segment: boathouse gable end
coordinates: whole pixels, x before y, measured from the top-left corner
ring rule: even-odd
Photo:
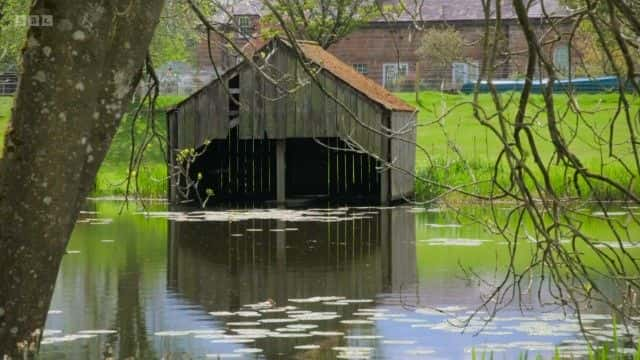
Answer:
[[[408,173],[413,173],[415,162],[415,109],[313,43],[300,41],[297,46],[304,56],[305,63],[317,79],[317,83],[307,74],[294,48],[286,41],[276,38],[256,50],[252,56],[255,63],[241,62],[180,103],[167,114],[171,152],[189,148],[198,149],[207,144],[223,158],[232,157],[218,164],[221,168],[208,172],[220,182],[229,182],[227,189],[211,178],[210,185],[217,187],[229,198],[244,197],[252,198],[259,193],[258,198],[284,200],[289,195],[302,195],[304,182],[294,181],[299,186],[287,186],[296,171],[292,163],[286,168],[286,160],[300,160],[286,151],[287,142],[298,152],[307,153],[320,164],[316,173],[307,175],[328,177],[326,189],[322,190],[317,180],[308,186],[314,194],[332,197],[342,194],[346,197],[362,195],[383,203],[413,194],[413,182],[406,179]],[[394,160],[394,167],[403,166],[399,173],[379,170],[380,159]],[[368,154],[349,151],[348,143],[358,143]],[[401,129],[391,138],[384,135],[395,129]],[[256,175],[262,180],[256,193]],[[177,200],[177,191],[171,191],[172,200]],[[172,187],[179,186],[179,180],[172,181]],[[242,179],[230,179],[232,173]],[[242,185],[232,185],[232,181],[240,181]],[[255,161],[254,156],[259,156],[263,160]],[[283,159],[277,160],[280,152]],[[255,164],[263,161],[268,164]]]

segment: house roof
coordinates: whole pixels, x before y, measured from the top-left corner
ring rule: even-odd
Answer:
[[[218,10],[213,17],[214,23],[227,23],[232,22],[228,15],[235,15],[240,16],[244,15],[255,16],[263,16],[266,12],[266,8],[260,0],[229,0],[218,3],[225,10]]]
[[[397,111],[412,112],[416,110],[380,85],[374,81],[356,71],[352,66],[346,64],[320,46],[316,43],[305,41],[299,41],[298,45],[306,58],[330,73],[350,86],[374,102],[379,104],[388,110]],[[282,41],[289,46],[291,46],[286,41]]]
[[[415,20],[428,22],[443,21],[471,21],[484,19],[484,12],[481,0],[402,0],[382,0],[385,5],[393,5],[404,4],[404,8],[396,16],[392,16],[387,19],[382,18],[372,21],[372,23],[380,23],[390,21],[411,21]],[[558,0],[533,0],[529,10],[529,18],[545,18],[545,12],[551,17],[564,17],[571,13],[570,9]],[[223,6],[229,14],[240,15],[250,15],[263,16],[267,11],[261,0],[228,0]],[[502,19],[516,19],[516,14],[510,1],[502,1]],[[217,17],[218,22],[225,22],[229,20],[225,13],[221,12]],[[492,10],[492,17],[495,17],[495,10]]]
[[[385,5],[395,5],[404,4],[397,15],[389,18],[389,20],[402,21],[438,22],[443,21],[464,21],[485,20],[483,5],[481,0],[409,0],[400,2],[400,0],[385,0]],[[561,4],[559,0],[533,0],[529,9],[529,18],[545,18],[545,13],[550,17],[563,17],[569,15],[571,12],[569,8]],[[517,18],[513,5],[510,1],[503,1],[501,11],[501,19],[513,19]],[[492,0],[491,18],[495,18],[495,0]],[[373,22],[387,22],[387,19],[378,19]]]

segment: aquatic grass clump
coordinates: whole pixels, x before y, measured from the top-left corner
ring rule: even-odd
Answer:
[[[452,161],[444,159],[434,158],[432,166],[418,168],[415,184],[415,192],[417,201],[429,201],[445,195],[452,196],[462,196],[454,191],[450,191],[449,188],[482,196],[499,195],[501,190],[495,184],[507,189],[511,186],[509,170],[507,166],[501,165],[496,170],[495,163],[488,159],[468,161],[458,160]],[[550,182],[558,196],[571,199],[612,201],[625,198],[619,190],[604,182],[594,180],[589,185],[581,178],[575,183],[573,173],[566,172],[563,167],[552,167],[548,172]],[[615,163],[602,166],[595,161],[585,164],[588,169],[598,169],[597,173],[614,180],[636,192],[640,193],[640,182],[634,180],[632,176],[622,165]],[[525,183],[529,189],[534,188],[533,180],[526,178]],[[542,175],[538,172],[533,174],[540,180]]]
[[[145,165],[141,170],[136,183],[135,178],[132,178],[132,183],[130,187],[130,194],[136,194],[141,197],[157,198],[166,197],[168,182],[166,164],[155,164]],[[94,189],[90,195],[96,197],[115,196],[122,196],[126,195],[126,186],[127,170],[120,167],[103,166],[98,172]]]

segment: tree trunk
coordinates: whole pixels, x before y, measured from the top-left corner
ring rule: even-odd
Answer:
[[[29,30],[23,53],[23,68],[10,124],[6,136],[3,157],[0,161],[0,306],[0,355],[16,356],[24,351],[35,351],[42,331],[60,263],[80,209],[94,182],[97,171],[106,154],[122,116],[126,111],[142,67],[164,0],[113,0],[107,1],[37,0],[31,11],[32,15],[52,15],[53,27],[34,27]]]

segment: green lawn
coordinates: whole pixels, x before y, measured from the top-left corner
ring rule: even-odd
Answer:
[[[434,92],[422,92],[420,96],[420,105],[416,105],[415,93],[398,93],[399,97],[419,108],[419,120],[418,143],[425,147],[429,154],[435,158],[454,159],[456,155],[448,144],[449,141],[455,144],[468,161],[482,161],[495,159],[501,147],[496,136],[492,134],[473,117],[470,95],[451,95]],[[618,96],[614,94],[582,94],[577,97],[578,104],[584,115],[584,120],[572,113],[564,118],[560,128],[569,139],[575,132],[575,137],[570,144],[570,149],[580,157],[585,163],[600,162],[601,151],[606,149],[607,144],[599,140],[595,134],[607,136],[613,115],[617,108]],[[628,130],[622,117],[614,126],[614,143],[621,144],[615,148],[615,154],[627,159],[631,154],[631,147],[622,143],[627,140]],[[534,124],[533,128],[536,132],[541,154],[546,158],[552,153],[552,144],[548,139],[545,115],[541,116]],[[519,99],[516,94],[507,93],[502,95],[505,102],[513,96],[505,114],[507,118],[514,119]],[[484,94],[479,97],[480,106],[491,114],[496,112],[489,95]],[[564,95],[557,95],[555,103],[558,115],[567,111],[568,97]],[[532,116],[536,109],[543,106],[542,95],[534,95],[531,99],[528,116]],[[631,99],[634,114],[640,112],[640,99],[636,97]],[[426,155],[418,151],[418,168],[426,166]],[[438,123],[432,124],[449,111],[451,112]]]
[[[496,135],[474,118],[471,95],[453,95],[434,92],[422,92],[417,105],[414,93],[402,93],[396,94],[419,109],[418,143],[425,148],[426,152],[417,150],[417,170],[420,175],[452,186],[459,186],[472,183],[474,178],[478,180],[489,180],[493,174],[493,165],[502,147]],[[626,121],[622,117],[611,126],[617,108],[618,96],[614,94],[580,94],[576,100],[583,118],[568,110],[569,98],[565,95],[556,95],[555,102],[557,117],[560,121],[560,130],[569,142],[569,148],[590,171],[600,173],[627,184],[630,178],[623,166],[608,157],[608,137],[612,136],[614,145],[612,153],[631,164],[633,153],[628,137],[629,132]],[[542,95],[534,95],[531,99],[526,121],[531,122],[539,152],[546,164],[553,153],[553,146],[549,139],[546,116],[542,114],[534,120],[534,114],[544,107]],[[550,172],[552,183],[558,193],[571,196],[577,195],[571,180],[571,173],[566,173],[563,166],[552,166]],[[620,195],[602,183],[596,183],[592,192],[581,186],[582,196],[596,195],[606,198],[616,198]],[[503,103],[508,103],[505,112],[506,119],[514,119],[519,99],[517,94],[507,93],[501,95]],[[442,188],[418,182],[416,192],[426,198],[432,197],[442,192]],[[490,115],[495,115],[495,108],[489,94],[479,96],[479,106]],[[629,95],[632,106],[631,113],[640,116],[640,98]],[[487,194],[489,190],[489,182],[466,189]],[[509,182],[508,173],[499,171],[498,177],[505,186]],[[512,143],[513,126],[508,125],[506,130]],[[438,167],[434,168],[429,167],[427,154]],[[640,131],[638,122],[634,120],[635,132]],[[636,181],[635,190],[640,192],[640,184]],[[495,118],[490,122],[497,123]]]
[[[13,99],[12,97],[0,96],[0,156],[1,156],[4,143],[4,136],[9,118],[11,110]]]

